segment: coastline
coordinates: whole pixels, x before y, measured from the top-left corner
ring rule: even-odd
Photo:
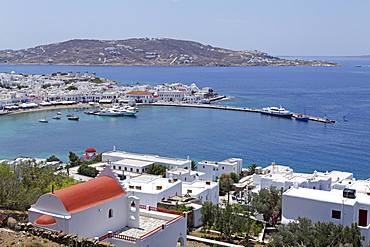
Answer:
[[[14,111],[5,112],[4,110],[0,111],[0,116],[5,115],[13,115],[17,114],[33,112],[49,110],[74,108],[90,108],[94,107],[88,104],[77,104],[75,105],[61,105],[49,106],[34,108],[20,110]]]

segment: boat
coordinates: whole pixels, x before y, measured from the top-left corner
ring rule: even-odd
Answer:
[[[48,123],[48,119],[44,118],[40,118],[39,121],[39,122],[44,123]]]
[[[57,115],[61,115],[61,112],[58,112]]]
[[[268,107],[262,108],[261,112],[259,113],[264,114],[265,114],[277,116],[284,117],[290,117],[294,114],[289,111],[280,106],[281,107],[277,107],[273,106],[272,107]]]
[[[98,113],[102,110],[98,109],[94,109],[96,110],[88,110],[84,111],[85,114],[92,115],[98,115]]]
[[[51,118],[55,119],[59,119],[57,120],[61,119],[61,116],[60,115],[56,115]]]
[[[68,117],[68,120],[79,120],[79,117],[77,116],[72,116]]]
[[[300,113],[297,113],[292,116],[297,120],[302,121],[308,121],[309,119],[309,117]]]
[[[112,108],[106,108],[104,109],[103,109],[99,112],[96,114],[99,116],[122,116],[122,112],[120,110]]]
[[[104,116],[134,116],[138,111],[136,107],[125,106],[121,107],[117,106],[113,106],[115,107],[105,108],[101,110],[95,115]]]
[[[67,116],[65,117],[73,117],[73,114],[69,113],[65,115]]]

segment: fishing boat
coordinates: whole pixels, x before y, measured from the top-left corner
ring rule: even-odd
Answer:
[[[276,116],[285,117],[290,117],[294,114],[289,111],[280,106],[281,107],[277,107],[273,106],[272,107],[268,107],[262,108],[261,113],[262,114],[272,115]]]
[[[309,119],[309,117],[300,113],[297,113],[292,116],[297,120],[302,121],[308,121]]]

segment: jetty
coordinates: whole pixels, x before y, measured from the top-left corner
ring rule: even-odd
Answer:
[[[209,104],[195,103],[172,102],[154,102],[156,103],[152,103],[149,105],[162,106],[167,106],[182,107],[186,107],[207,108],[216,109],[227,110],[240,111],[251,112],[260,113],[261,109],[257,108],[241,107],[232,106],[220,105]],[[324,123],[334,123],[337,121],[328,119],[326,117],[320,118],[321,117],[308,116],[309,121],[314,121]]]

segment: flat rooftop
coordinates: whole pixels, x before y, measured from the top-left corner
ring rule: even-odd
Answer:
[[[139,228],[125,227],[114,232],[116,233],[128,236],[137,237],[139,237],[147,233],[164,224],[168,221],[167,220],[156,218],[149,217],[145,216],[139,216],[140,224],[139,223]]]
[[[161,157],[157,155],[143,154],[130,153],[122,151],[109,151],[102,154],[111,155],[117,157],[122,157],[122,159],[126,159],[139,160],[154,162],[167,164],[168,163],[179,165],[181,165],[192,161],[185,159],[173,158]]]
[[[125,166],[131,166],[140,168],[142,167],[146,167],[153,164],[153,162],[141,160],[137,160],[124,158],[124,159],[118,161],[112,162],[113,165],[120,166],[120,165]]]

